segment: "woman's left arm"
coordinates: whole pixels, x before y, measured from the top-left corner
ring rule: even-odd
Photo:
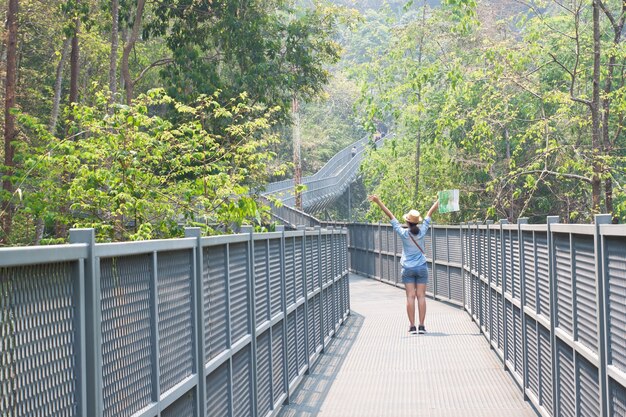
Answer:
[[[439,205],[439,201],[437,200],[432,206],[427,213],[426,218],[427,216],[427,218],[432,216],[433,212],[437,209]]]

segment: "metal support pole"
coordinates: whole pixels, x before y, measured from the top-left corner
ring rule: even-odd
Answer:
[[[501,219],[499,223],[500,225],[500,244],[501,274],[501,291],[503,311],[501,316],[502,322],[503,356],[503,364],[504,370],[508,370],[507,361],[508,344],[507,337],[508,326],[506,318],[506,307],[507,303],[505,295],[506,291],[505,278],[506,278],[505,269],[505,255],[504,230],[503,226],[508,223],[508,219]]]
[[[86,243],[88,247],[88,255],[85,261],[84,273],[85,281],[85,333],[80,336],[86,338],[84,342],[86,351],[85,364],[86,387],[82,388],[86,391],[86,401],[87,415],[97,417],[102,416],[104,407],[103,402],[102,358],[101,307],[101,294],[99,260],[95,256],[95,229],[70,229],[70,243]]]
[[[559,408],[557,379],[557,355],[556,342],[557,340],[555,331],[557,319],[557,300],[556,293],[557,289],[556,266],[556,254],[553,234],[551,225],[559,222],[559,216],[547,216],[547,236],[548,258],[549,295],[550,305],[550,325],[551,347],[552,397],[552,407],[553,415],[560,416]]]
[[[433,287],[433,299],[437,299],[437,284],[436,261],[436,248],[435,225],[432,226],[429,232],[431,236],[431,267]],[[424,258],[426,255],[424,253]]]
[[[309,281],[308,273],[309,273],[306,260],[307,255],[306,248],[306,227],[303,225],[298,225],[296,229],[302,232],[302,241],[301,245],[302,261],[302,269],[303,267],[302,275],[303,283],[304,309],[303,315],[304,329],[304,344],[306,368],[305,374],[310,374],[310,348],[309,331],[311,324],[308,318],[309,307],[308,296],[308,279]]]
[[[159,322],[158,307],[158,253],[155,251],[152,252],[152,270],[150,286],[151,295],[150,298],[150,308],[151,312],[150,316],[151,336],[151,364],[152,370],[151,374],[152,396],[152,401],[156,403],[159,401],[161,395],[160,388],[159,341],[159,331],[158,326]]]
[[[285,229],[284,225],[276,225],[276,231],[281,233],[280,255],[281,259],[280,265],[281,271],[281,304],[283,315],[283,342],[281,348],[282,348],[283,370],[283,388],[286,395],[284,403],[289,403],[289,377],[287,351],[288,328],[287,323],[287,311],[286,288],[286,272],[285,257],[286,259],[285,251]]]
[[[528,386],[528,351],[526,329],[526,316],[524,312],[525,302],[525,281],[524,277],[525,273],[524,256],[524,245],[521,227],[524,224],[528,224],[528,218],[519,218],[517,222],[518,228],[519,259],[520,263],[519,271],[520,277],[520,307],[521,305],[520,314],[522,325],[522,335],[521,339],[522,343],[522,368],[523,386],[522,388],[524,396],[524,400],[528,401],[529,399],[526,393],[526,389]]]
[[[378,257],[378,268],[375,267],[374,275],[377,277],[379,281],[382,281],[382,273],[381,274],[377,274],[377,270],[382,272],[382,251],[381,252],[382,242],[382,226],[380,221],[378,224],[378,246],[374,248],[377,253]]]
[[[193,227],[195,228],[185,228],[185,238],[197,238],[196,246],[194,251],[193,280],[192,284],[193,310],[193,323],[195,342],[193,351],[195,360],[195,370],[198,375],[198,383],[196,399],[197,407],[199,411],[198,415],[206,415],[206,377],[204,367],[204,353],[205,349],[204,330],[204,322],[203,273],[203,251],[201,243],[201,228]]]
[[[253,416],[257,416],[258,400],[257,346],[256,327],[255,288],[254,259],[254,238],[253,234],[254,230],[253,226],[245,225],[241,227],[241,232],[249,235],[248,244],[248,282],[249,292],[248,297],[250,329],[251,335],[251,353],[252,375],[252,396],[251,407]],[[230,301],[227,302],[228,320],[228,333],[229,349],[232,349],[232,339],[231,335],[232,331],[230,307]],[[226,283],[227,295],[227,300],[230,300],[230,277],[228,272],[228,268],[226,268],[227,279]],[[232,390],[232,383],[231,384],[231,410],[234,410]],[[229,262],[230,252],[227,244],[226,262]],[[232,358],[230,361],[230,373],[232,381]]]
[[[596,289],[598,341],[599,375],[599,394],[600,416],[607,417],[609,412],[608,371],[607,373],[608,357],[608,336],[606,326],[608,291],[607,287],[608,277],[605,267],[606,255],[604,249],[604,244],[603,239],[600,233],[600,225],[611,224],[612,218],[610,214],[595,215],[595,229],[594,246],[596,265]]]
[[[394,285],[398,285],[400,281],[399,272],[399,268],[398,268],[400,260],[399,259],[397,249],[397,234],[394,230],[393,235],[393,247],[394,261],[393,265],[394,271]]]
[[[460,244],[461,256],[461,266],[462,300],[462,305],[463,309],[467,312],[468,311],[467,306],[466,283],[465,280],[466,273],[465,268],[465,263],[466,257],[465,252],[466,246],[464,229],[465,223],[461,223],[459,227]]]
[[[74,305],[77,306],[76,313],[74,320],[74,325],[77,330],[78,338],[75,342],[77,355],[76,359],[77,393],[77,410],[80,415],[87,415],[89,405],[88,390],[88,386],[92,385],[88,379],[88,372],[94,373],[94,368],[89,369],[87,359],[90,351],[93,351],[93,347],[88,342],[87,332],[93,331],[93,329],[88,329],[86,325],[87,312],[86,295],[87,282],[93,281],[95,275],[94,266],[94,254],[95,238],[93,229],[70,229],[70,243],[88,243],[87,257],[84,261],[80,260],[74,272]]]
[[[315,277],[315,281],[319,287],[319,299],[318,306],[320,313],[320,320],[319,324],[320,328],[320,335],[321,353],[324,353],[325,349],[325,345],[324,324],[325,316],[323,308],[323,299],[322,268],[321,257],[322,259],[321,242],[322,238],[320,226],[315,226],[315,229],[317,237],[317,248],[316,248],[318,256],[317,257],[318,261],[317,270],[317,276]]]
[[[493,263],[491,249],[491,239],[493,239],[491,225],[494,223],[493,220],[487,220],[486,223],[487,227],[486,232],[486,240],[487,248],[483,248],[487,250],[487,264],[484,269],[485,269],[487,277],[487,305],[486,312],[488,316],[486,321],[489,323],[489,328],[488,337],[490,349],[494,349],[493,346],[494,333],[493,320],[494,313],[492,299],[492,287]]]

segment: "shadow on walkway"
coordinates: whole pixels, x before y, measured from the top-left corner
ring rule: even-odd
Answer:
[[[318,414],[330,390],[364,323],[364,316],[352,312],[324,352],[297,389],[294,397],[290,398],[290,403],[284,406],[278,415],[282,417],[295,417],[314,416]]]

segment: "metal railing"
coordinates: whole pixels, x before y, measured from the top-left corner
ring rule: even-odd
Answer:
[[[558,224],[556,217],[549,217],[546,225],[529,225],[524,218],[514,225],[505,223],[480,225],[473,223],[456,226],[433,226],[426,240],[426,254],[433,275],[427,289],[431,296],[463,307],[471,316],[525,395],[543,416],[626,416],[626,278],[626,226],[609,224],[610,216],[596,216],[596,225]],[[350,268],[356,273],[401,286],[399,260],[402,248],[390,226],[355,224],[349,226]]]
[[[301,226],[310,227],[321,226],[321,221],[315,217],[309,214],[289,206],[283,205],[279,207],[275,204],[263,198],[265,204],[269,205],[270,209],[270,215],[282,225],[283,225],[290,230],[294,230]]]
[[[316,360],[349,313],[349,300],[346,229],[320,229],[258,234],[249,233],[201,238],[199,229],[187,229],[187,238],[127,243],[94,244],[94,230],[71,230],[71,245],[6,249],[0,249],[0,416],[116,416],[274,416]]]
[[[358,170],[365,154],[370,137],[366,136],[337,153],[315,174],[302,179],[302,183],[308,187],[301,193],[303,210],[310,213],[318,212],[330,206],[335,200],[341,196],[358,175]],[[295,206],[294,184],[293,179],[289,179],[269,184],[263,195],[272,195],[280,198],[285,206],[291,207]],[[384,136],[374,143],[376,148],[381,147],[385,140]],[[356,155],[352,155],[352,146],[356,147]]]

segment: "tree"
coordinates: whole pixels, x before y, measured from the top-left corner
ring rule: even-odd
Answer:
[[[137,4],[134,21],[131,32],[130,37],[124,46],[121,67],[122,74],[126,91],[126,100],[127,104],[131,104],[133,98],[135,81],[131,77],[129,67],[129,57],[138,39],[142,25],[142,21],[145,4],[145,0],[137,0]]]
[[[17,137],[17,132],[15,124],[15,117],[13,113],[16,105],[17,51],[18,21],[18,0],[9,0],[7,14],[7,28],[6,49],[7,59],[5,92],[4,143],[3,193],[2,204],[2,225],[3,229],[2,242],[6,243],[11,232],[13,211],[13,206],[12,202],[13,194],[13,188],[12,177],[15,166],[14,163],[15,141]]]
[[[163,36],[172,54],[172,62],[160,72],[169,86],[169,94],[184,101],[194,92],[207,93],[221,89],[223,97],[231,97],[245,90],[253,101],[262,103],[270,107],[278,104],[282,109],[282,116],[286,121],[294,94],[306,101],[316,96],[328,80],[329,74],[324,66],[338,60],[338,45],[332,40],[339,9],[319,7],[298,11],[282,0],[237,2],[217,1],[199,4],[185,0],[159,3],[155,9],[155,17],[146,26],[146,34],[153,36]]]
[[[110,55],[109,78],[109,88],[111,95],[111,102],[113,102],[117,93],[117,63],[119,39],[119,0],[111,0],[111,21],[112,25],[111,30],[111,50]]]

